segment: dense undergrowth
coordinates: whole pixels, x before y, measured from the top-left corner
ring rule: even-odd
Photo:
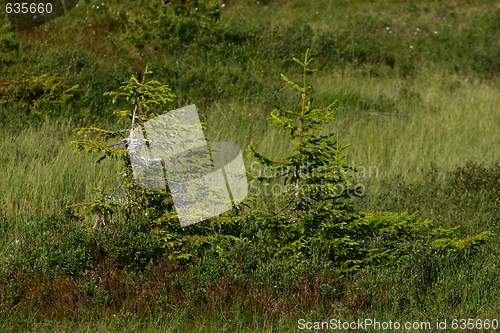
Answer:
[[[112,222],[107,232],[85,229],[58,216],[42,218],[28,218],[21,226],[5,219],[1,221],[1,232],[6,245],[2,257],[1,311],[5,329],[32,325],[36,321],[51,318],[61,320],[105,320],[114,314],[128,323],[127,318],[142,321],[160,321],[168,313],[176,313],[187,322],[204,327],[203,318],[212,317],[221,322],[247,320],[256,315],[272,322],[296,322],[297,318],[309,318],[319,320],[333,316],[346,319],[365,314],[384,318],[401,319],[452,318],[456,316],[473,315],[484,318],[498,315],[497,303],[499,287],[496,282],[498,242],[495,238],[485,247],[476,252],[458,255],[453,253],[437,255],[432,249],[415,243],[406,260],[395,266],[362,268],[358,273],[341,278],[332,262],[324,259],[322,252],[312,253],[310,259],[292,264],[265,254],[266,243],[251,237],[255,230],[247,230],[243,239],[232,241],[219,236],[210,244],[189,244],[194,260],[186,262],[169,259],[160,240],[151,237],[150,231],[156,226],[151,221],[139,220],[127,224]],[[487,170],[479,165],[468,165],[467,174],[479,182],[490,185],[485,187],[483,199],[479,202],[463,184],[463,169],[452,174],[445,180],[433,184],[437,195],[420,184],[408,184],[395,180],[392,184],[391,194],[372,202],[376,207],[413,210],[412,202],[400,203],[409,190],[418,196],[420,205],[457,213],[441,218],[441,222],[471,225],[467,212],[456,212],[456,204],[478,213],[473,220],[491,230],[498,231],[498,203],[495,184],[500,176],[498,170]],[[455,201],[446,200],[448,189],[453,189]]]
[[[116,90],[131,73],[141,78],[147,64],[154,78],[169,85],[176,97],[176,107],[196,102],[205,120],[222,119],[214,134],[249,144],[244,132],[256,133],[251,143],[258,144],[264,132],[276,140],[260,146],[277,157],[290,152],[283,137],[269,128],[265,118],[273,105],[291,106],[296,94],[284,89],[278,73],[294,73],[295,62],[290,58],[311,47],[322,74],[311,94],[320,103],[336,99],[341,138],[357,121],[373,121],[382,134],[403,125],[406,131],[428,129],[419,114],[441,115],[444,111],[436,95],[442,95],[443,101],[458,100],[470,90],[476,93],[465,101],[487,113],[485,105],[496,100],[478,96],[483,87],[498,95],[500,13],[494,2],[390,2],[298,1],[228,1],[223,5],[214,1],[174,1],[164,9],[158,1],[138,4],[85,2],[64,16],[36,29],[16,33],[0,10],[0,118],[3,134],[1,162],[9,167],[1,182],[0,233],[0,314],[2,331],[45,331],[89,329],[108,331],[296,331],[298,318],[318,320],[372,317],[382,320],[434,320],[438,318],[499,318],[498,226],[500,213],[500,169],[496,166],[481,164],[486,155],[467,155],[464,144],[455,153],[473,161],[427,168],[411,180],[395,173],[371,180],[364,195],[337,210],[303,212],[303,206],[285,214],[276,214],[276,199],[264,195],[255,207],[275,215],[229,214],[222,220],[207,221],[187,228],[154,222],[143,214],[128,222],[110,220],[105,231],[95,230],[63,208],[69,204],[88,200],[93,187],[115,188],[117,179],[108,176],[118,172],[114,167],[92,174],[83,159],[67,150],[71,127],[98,125],[118,129],[110,115],[115,108],[103,93]],[[355,221],[363,223],[343,232],[341,243],[357,243],[344,252],[360,260],[339,269],[340,256],[329,256],[324,247],[315,246],[329,220]],[[465,140],[476,147],[495,147],[495,137],[481,140],[498,118],[489,114]],[[443,234],[452,245],[465,245],[464,251],[443,251],[447,246],[433,247],[433,228],[456,228],[461,229]],[[469,248],[459,240],[488,231],[494,234],[484,245]],[[396,158],[388,153],[396,142],[388,135],[381,160],[388,165],[393,159],[410,157],[405,149]],[[331,77],[342,81],[354,77],[362,79],[337,88],[320,86]],[[388,250],[385,265],[375,260],[362,262],[367,252],[378,255],[377,249]],[[386,88],[367,89],[376,82],[389,82]],[[49,184],[56,173],[65,177],[60,183]],[[454,120],[453,108],[443,119]],[[385,225],[387,234],[373,235]],[[464,119],[462,130],[473,126]],[[294,228],[315,221],[307,229]],[[439,87],[426,93],[425,85]],[[451,136],[461,138],[462,129]],[[48,172],[36,173],[48,165]]]

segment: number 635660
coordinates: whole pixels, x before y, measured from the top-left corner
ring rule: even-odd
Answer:
[[[52,3],[7,3],[5,7],[7,13],[10,14],[12,13],[17,14],[37,14],[52,13]]]

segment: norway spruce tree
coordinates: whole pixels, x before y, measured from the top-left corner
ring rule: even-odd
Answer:
[[[367,213],[356,211],[350,199],[357,191],[351,184],[355,168],[346,162],[345,146],[340,144],[339,135],[329,132],[326,127],[333,119],[335,101],[323,107],[317,107],[311,97],[311,87],[308,83],[309,76],[317,71],[311,67],[313,59],[308,49],[302,59],[292,58],[301,68],[300,81],[296,82],[282,73],[281,78],[300,96],[296,107],[290,109],[277,107],[270,112],[270,122],[284,131],[293,146],[292,153],[275,160],[258,153],[253,147],[249,147],[250,155],[272,172],[266,171],[264,176],[254,177],[262,182],[282,185],[278,208],[266,212],[255,211],[249,217],[255,240],[266,243],[264,258],[276,258],[293,263],[318,255],[334,265],[342,272],[352,271],[369,264],[385,264],[404,260],[417,244],[440,251],[469,251],[489,238],[488,232],[462,239],[457,237],[456,228],[448,229],[434,227],[431,221],[418,218],[417,214],[385,212]]]
[[[71,144],[79,151],[85,151],[99,155],[98,162],[108,159],[118,160],[122,167],[120,183],[113,189],[94,189],[96,195],[94,200],[75,204],[68,207],[72,216],[77,218],[88,217],[95,218],[94,228],[102,229],[109,222],[127,222],[135,220],[148,221],[151,228],[151,237],[159,237],[171,258],[186,260],[192,257],[187,244],[204,245],[215,240],[215,233],[220,238],[234,239],[239,233],[238,227],[240,219],[236,212],[229,212],[206,221],[185,227],[180,227],[170,190],[168,186],[163,190],[153,190],[139,186],[134,176],[130,152],[138,136],[137,132],[145,122],[157,117],[161,106],[169,103],[175,97],[168,86],[148,77],[151,72],[146,68],[141,79],[133,75],[116,91],[105,93],[113,98],[111,102],[124,101],[130,108],[114,111],[122,125],[117,131],[98,127],[77,128],[76,132],[84,137],[80,140],[72,141]],[[179,129],[169,125],[167,135],[177,136]],[[200,159],[194,159],[197,164]],[[190,161],[185,161],[187,166]]]
[[[124,124],[119,130],[111,130],[94,127],[79,128],[75,131],[85,138],[70,142],[78,151],[85,151],[101,155],[96,162],[108,159],[116,159],[122,162],[121,181],[116,188],[108,191],[96,189],[97,197],[93,202],[79,203],[72,206],[73,210],[84,216],[96,216],[96,227],[100,227],[113,216],[126,221],[149,212],[154,213],[157,217],[173,211],[173,204],[167,190],[150,190],[139,187],[134,179],[129,151],[132,143],[131,134],[139,126],[158,115],[153,108],[172,101],[174,96],[168,86],[162,84],[158,81],[149,79],[148,75],[152,73],[147,66],[140,81],[134,74],[120,87],[119,91],[112,91],[104,94],[111,96],[113,103],[123,100],[131,106],[127,110],[117,110],[113,113],[119,118],[118,122]]]
[[[326,130],[324,125],[333,120],[333,107],[336,101],[324,107],[314,107],[311,95],[312,87],[308,85],[308,76],[317,71],[311,68],[312,57],[307,49],[304,59],[293,58],[294,61],[302,67],[301,83],[296,83],[283,74],[280,75],[285,82],[300,94],[300,103],[296,109],[288,109],[277,107],[271,111],[270,118],[273,125],[278,126],[287,133],[294,147],[292,154],[283,156],[280,160],[274,161],[265,157],[257,152],[254,148],[250,147],[250,153],[255,159],[274,171],[274,175],[266,180],[284,179],[283,205],[281,210],[295,217],[300,216],[302,212],[318,208],[328,203],[336,206],[345,204],[345,199],[355,194],[355,190],[346,188],[355,169],[347,164],[344,153],[347,146],[342,146],[339,141],[339,136]],[[260,179],[265,180],[265,176]]]

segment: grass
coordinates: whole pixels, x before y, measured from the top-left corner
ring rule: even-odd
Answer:
[[[206,135],[209,140],[236,142],[243,150],[250,144],[266,156],[277,157],[290,149],[290,141],[268,124],[267,117],[274,104],[292,107],[296,96],[280,82],[280,72],[296,79],[290,57],[300,55],[309,46],[317,55],[314,65],[321,70],[313,79],[315,101],[320,105],[338,99],[336,117],[329,130],[339,133],[342,142],[350,145],[347,159],[364,171],[357,180],[366,187],[365,196],[354,202],[362,210],[420,211],[422,216],[443,227],[461,226],[464,235],[490,230],[498,234],[500,210],[500,152],[497,148],[500,130],[499,56],[500,9],[495,1],[376,1],[292,1],[227,1],[225,7],[218,7],[221,19],[213,22],[209,6],[184,17],[174,15],[172,7],[160,8],[159,3],[144,1],[141,6],[111,1],[97,10],[93,1],[83,3],[67,15],[41,27],[15,34],[19,49],[16,53],[7,33],[0,31],[0,84],[22,73],[59,75],[69,85],[80,84],[79,92],[62,108],[44,110],[43,115],[21,114],[10,104],[0,105],[0,166],[0,256],[5,284],[0,284],[0,326],[2,331],[149,332],[285,332],[296,331],[298,318],[313,320],[370,318],[406,321],[463,318],[499,318],[498,237],[469,258],[439,258],[433,261],[425,249],[416,249],[415,260],[408,268],[366,268],[342,282],[324,277],[328,269],[315,262],[303,269],[285,269],[278,263],[262,263],[252,274],[240,276],[225,269],[214,247],[201,262],[163,280],[112,266],[124,258],[144,258],[156,251],[155,244],[134,245],[132,236],[143,231],[118,227],[117,239],[106,239],[59,220],[66,205],[93,199],[92,188],[113,189],[119,181],[119,168],[110,161],[95,165],[93,156],[75,153],[68,143],[77,138],[72,129],[85,125],[117,126],[111,112],[117,108],[102,93],[115,89],[133,73],[140,73],[148,63],[156,79],[169,84],[179,98],[171,108],[196,102],[207,125]],[[104,300],[85,290],[92,276],[107,278],[110,271],[124,279],[115,285],[95,284]],[[83,275],[62,273],[57,269],[82,265]],[[252,249],[240,247],[233,256],[247,258]],[[80,295],[67,303],[49,295]],[[164,288],[176,278],[187,283],[180,286],[173,283],[170,295]],[[278,282],[294,281],[282,290],[269,287]],[[272,205],[272,198],[260,198],[257,207]],[[62,260],[64,252],[75,254],[74,262]],[[83,310],[64,314],[67,304]],[[106,304],[106,294],[122,303]],[[153,296],[140,294],[147,283]],[[105,258],[97,266],[90,258]],[[303,272],[311,272],[309,285]],[[248,170],[253,161],[245,157]],[[143,310],[132,309],[135,301]]]
[[[421,170],[430,168],[432,163],[444,172],[452,170],[470,160],[482,162],[489,166],[496,166],[500,158],[500,152],[495,148],[500,130],[500,116],[496,110],[500,100],[497,88],[491,84],[455,80],[460,87],[449,90],[449,80],[438,76],[433,80],[423,78],[409,82],[402,80],[376,79],[354,73],[347,75],[317,78],[313,85],[323,88],[317,92],[317,103],[338,99],[336,118],[332,130],[340,134],[342,142],[352,144],[347,153],[351,162],[373,171],[361,181],[376,187],[382,181],[401,175],[407,181],[417,181],[421,176]],[[91,188],[106,186],[110,189],[118,180],[118,170],[111,163],[96,165],[91,157],[84,154],[76,154],[68,143],[78,137],[71,130],[78,126],[73,121],[49,120],[39,126],[25,129],[20,132],[8,131],[2,137],[0,156],[7,176],[0,179],[0,187],[4,196],[3,213],[16,216],[27,214],[53,214],[66,204],[90,199]],[[277,157],[289,149],[289,145],[274,128],[270,128],[264,113],[266,106],[257,107],[244,102],[240,106],[234,102],[217,103],[210,110],[204,110],[205,120],[208,125],[207,138],[213,141],[227,141],[237,143],[243,148],[252,145],[271,156]],[[246,167],[250,168],[251,162],[248,158]]]
[[[141,322],[140,319],[129,316],[116,317],[86,324],[69,322],[65,323],[55,323],[50,321],[38,323],[34,325],[28,322],[23,325],[21,324],[15,328],[12,328],[12,332],[31,332],[35,330],[39,332],[69,331],[74,332],[133,332],[160,332],[177,333],[189,331],[190,332],[264,332],[289,331],[293,330],[296,326],[289,323],[284,323],[262,322],[261,318],[256,317],[239,321],[240,320],[229,323],[223,318],[219,318],[203,321],[197,321],[187,314],[175,312],[171,314],[148,322]],[[5,332],[11,332],[7,329]]]
[[[39,126],[27,128],[18,133],[4,129],[2,138],[0,158],[6,176],[1,178],[0,185],[2,196],[2,208],[1,212],[3,216],[28,216],[58,214],[67,205],[77,201],[89,201],[92,194],[92,188],[111,185],[119,179],[118,170],[113,164],[95,165],[93,160],[84,154],[76,154],[68,142],[74,138],[73,130],[74,126],[72,121],[60,121],[45,122]]]
[[[322,88],[317,93],[317,101],[320,106],[323,102],[338,99],[336,117],[331,129],[341,135],[342,142],[353,145],[348,151],[349,160],[356,164],[377,167],[379,180],[392,178],[398,174],[411,181],[418,180],[421,169],[428,169],[432,162],[445,172],[451,170],[470,160],[480,161],[489,166],[496,166],[500,158],[500,153],[494,149],[500,124],[498,112],[495,111],[500,99],[497,87],[487,83],[460,83],[461,87],[451,91],[447,86],[452,78],[446,77],[422,78],[410,81],[402,80],[372,78],[357,74],[339,75],[335,73],[330,76],[318,78],[312,85]],[[287,148],[286,142],[276,142],[277,133],[267,128],[260,110],[243,106],[240,112],[236,111],[232,105],[211,111],[206,123],[228,127],[227,131],[221,128],[209,129],[208,135],[215,140],[226,140],[239,143],[240,146],[255,145],[260,149],[268,152],[270,156],[280,156]]]

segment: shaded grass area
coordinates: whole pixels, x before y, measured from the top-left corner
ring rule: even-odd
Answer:
[[[448,172],[443,176],[435,166],[426,170],[421,170],[421,180],[410,182],[399,177],[383,181],[376,192],[371,192],[356,203],[363,210],[370,210],[379,209],[393,211],[419,211],[422,215],[448,227],[459,226],[465,232],[484,229],[493,230],[495,234],[499,232],[500,212],[500,166],[490,167],[470,161],[465,165]]]

